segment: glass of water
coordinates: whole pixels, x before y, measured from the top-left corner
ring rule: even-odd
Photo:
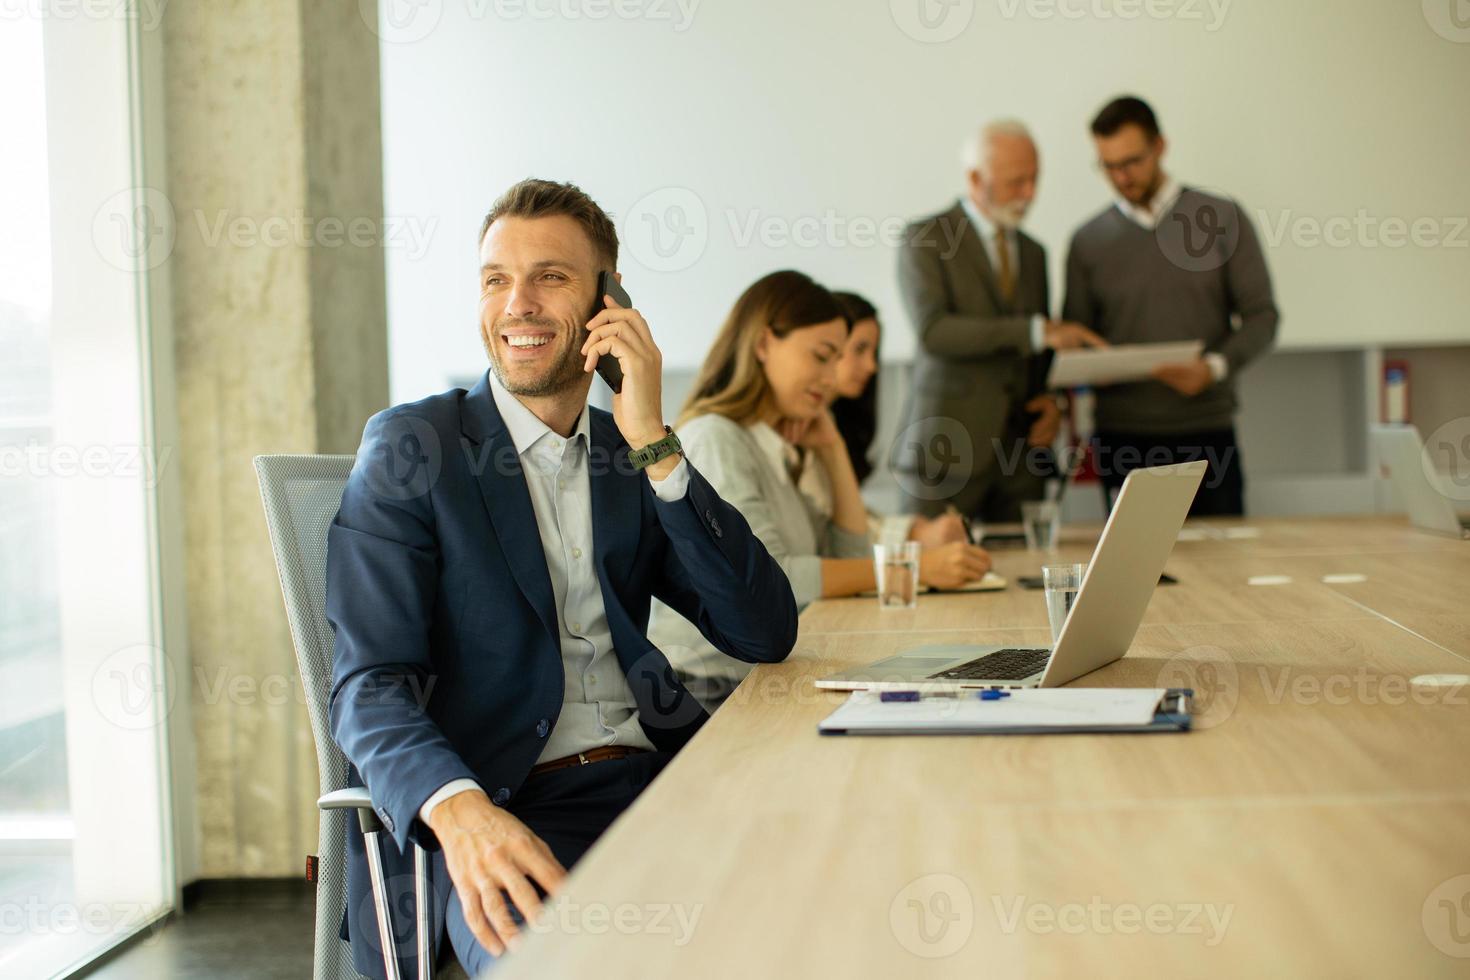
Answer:
[[[1035,551],[1051,552],[1056,550],[1061,524],[1059,503],[1052,501],[1029,501],[1022,504],[1023,527],[1028,550]]]
[[[1042,569],[1045,597],[1053,643],[1058,641],[1070,611],[1080,590],[1086,570],[1086,564],[1047,565]]]
[[[878,600],[882,609],[911,609],[916,607],[917,599],[921,544],[912,540],[895,544],[879,544],[873,546],[875,571],[877,582]]]

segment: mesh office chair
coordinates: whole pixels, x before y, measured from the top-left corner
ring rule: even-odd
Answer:
[[[365,835],[380,939],[388,980],[399,980],[398,962],[393,956],[393,930],[380,867],[380,827],[366,789],[346,787],[347,762],[331,736],[328,707],[334,637],[325,612],[327,530],[337,512],[355,457],[348,455],[262,455],[254,460],[317,752],[320,777],[321,808],[313,980],[358,980],[349,943],[340,939],[339,930],[346,903],[346,818],[355,810]],[[427,855],[415,846],[418,973],[422,980],[434,975],[427,934]],[[439,980],[466,977],[451,954]]]

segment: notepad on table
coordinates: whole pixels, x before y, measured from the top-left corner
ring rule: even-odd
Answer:
[[[920,594],[936,592],[941,593],[964,593],[1002,591],[1006,589],[1009,583],[1006,578],[993,572],[988,572],[984,577],[952,589],[938,589],[926,584],[922,584],[917,588]],[[875,598],[878,594],[877,589],[871,589],[859,594],[862,598]]]
[[[942,695],[926,695],[914,701],[883,700],[878,692],[856,690],[841,706],[819,724],[819,732],[826,734],[1031,734],[1074,732],[1112,732],[1184,730],[1188,728],[1188,692],[1162,689],[1082,688],[1014,689],[998,700],[980,700],[976,691],[968,690]]]

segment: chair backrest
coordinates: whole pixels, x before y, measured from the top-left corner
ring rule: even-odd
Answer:
[[[347,762],[331,736],[328,710],[334,637],[325,612],[327,531],[337,512],[355,457],[348,455],[265,455],[254,458],[267,522],[316,747],[322,794],[346,785]],[[314,980],[357,980],[349,945],[338,937],[346,896],[346,815],[342,810],[321,813],[316,910]]]

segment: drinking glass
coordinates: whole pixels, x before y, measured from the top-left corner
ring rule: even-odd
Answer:
[[[920,543],[912,541],[897,543],[873,545],[875,573],[877,581],[878,600],[882,609],[911,609],[916,607],[917,599],[920,557]]]
[[[1086,564],[1047,565],[1043,569],[1043,582],[1048,616],[1054,646],[1058,641],[1068,616],[1078,594],[1086,571]]]

